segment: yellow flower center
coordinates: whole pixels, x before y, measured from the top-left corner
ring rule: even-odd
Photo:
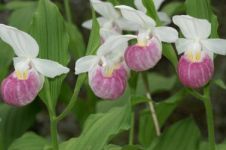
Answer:
[[[28,77],[28,70],[24,71],[25,72],[21,72],[17,70],[16,70],[15,74],[16,72],[16,77],[20,80],[26,80]]]
[[[104,77],[112,77],[113,73],[115,69],[119,69],[120,67],[120,65],[116,64],[117,65],[110,66],[106,66],[104,69]]]
[[[187,58],[191,61],[194,62],[199,62],[201,59],[201,51],[198,51],[194,53],[195,52],[190,51],[186,53]]]

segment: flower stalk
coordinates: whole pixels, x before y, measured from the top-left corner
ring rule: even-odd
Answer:
[[[157,137],[158,136],[162,135],[161,134],[160,127],[157,115],[155,110],[154,103],[151,96],[150,92],[150,88],[148,84],[148,79],[146,73],[144,73],[143,72],[142,77],[146,91],[147,91],[147,94],[146,95],[149,100],[149,101],[148,103],[151,115],[154,125]]]

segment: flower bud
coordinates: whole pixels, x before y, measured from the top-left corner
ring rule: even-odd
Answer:
[[[6,79],[4,79],[1,85],[1,91],[2,97],[4,102],[10,105],[19,106],[23,106],[28,104],[32,102],[38,94],[42,87],[43,86],[44,78],[34,70],[32,69],[31,69],[26,72],[22,74],[15,71],[9,75]]]
[[[202,52],[200,58],[198,57],[199,58],[198,61],[192,61],[190,58],[192,57],[187,57],[186,54],[181,57],[179,61],[178,68],[178,73],[180,81],[184,84],[184,86],[191,88],[199,88],[203,86],[208,83],[208,81],[212,78],[214,71],[214,66],[213,61],[207,53]],[[199,56],[198,54],[197,56]]]
[[[112,68],[108,68],[99,66],[96,68],[94,68],[92,72],[89,72],[89,83],[91,88],[95,94],[97,96],[103,99],[107,99],[111,100],[116,99],[123,95],[124,92],[126,88],[127,83],[128,75],[126,68],[122,65]]]
[[[147,44],[138,42],[138,44],[134,45],[128,47],[125,53],[125,60],[129,68],[135,71],[145,71],[149,69],[154,67],[159,61],[161,59],[162,53],[162,47],[160,42],[157,38],[153,37],[147,43]]]

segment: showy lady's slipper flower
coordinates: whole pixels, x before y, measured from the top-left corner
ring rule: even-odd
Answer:
[[[171,20],[169,16],[168,17],[167,13],[159,11],[158,13],[157,11],[158,16],[161,22],[162,21],[165,25],[170,24]],[[134,0],[134,3],[137,9],[145,13],[147,13],[147,10],[143,4],[142,0]],[[153,0],[155,7],[156,10],[159,10],[160,8],[160,7],[165,0]]]
[[[98,0],[90,0],[92,6],[95,10],[97,12],[102,16],[97,18],[101,28],[104,28],[120,34],[121,34],[122,30],[127,29],[127,30],[131,30],[133,31],[137,29],[137,28],[135,25],[128,21],[123,18],[118,10],[115,9],[113,5],[109,2],[105,2]],[[82,26],[88,29],[91,29],[92,27],[92,20],[88,20],[82,24]]]
[[[143,12],[127,6],[121,5],[122,6],[117,6],[121,11],[123,17],[132,22],[137,24],[139,27],[139,29],[137,37],[137,44],[128,47],[125,53],[125,60],[127,64],[132,70],[137,71],[144,71],[154,67],[159,61],[161,59],[162,55],[162,46],[161,41],[169,43],[175,42],[178,38],[178,34],[176,30],[170,27],[156,27],[156,24],[154,20],[148,16]]]
[[[128,70],[123,60],[123,55],[122,51],[126,51],[125,50],[127,46],[127,41],[133,38],[135,38],[134,36],[126,35],[116,35],[118,36],[113,36],[107,39],[104,44],[100,46],[97,52],[97,55],[92,55],[83,57],[76,61],[75,72],[77,74],[88,72],[89,82],[89,84],[91,88],[95,94],[97,96],[104,99],[116,99],[121,96],[122,96],[125,90],[127,84],[128,74]]]
[[[178,68],[178,72],[179,78],[184,85],[191,88],[198,88],[203,86],[208,83],[208,81],[212,78],[214,71],[213,55],[214,53],[222,55],[226,55],[226,40],[222,39],[208,39],[211,33],[211,24],[207,20],[203,19],[199,19],[186,15],[179,16],[174,16],[173,21],[180,29],[185,38],[179,38],[176,42],[176,47],[178,54],[185,53],[181,57],[179,61]]]
[[[49,60],[45,59],[36,58],[39,52],[39,47],[36,41],[28,34],[17,29],[13,27],[7,26],[3,24],[0,24],[0,38],[12,47],[14,51],[17,56],[13,58],[15,71],[9,75],[6,79],[4,79],[1,85],[1,92],[3,100],[7,103],[11,105],[19,106],[23,106],[33,101],[41,89],[43,85],[44,80],[44,76],[52,78],[56,76],[60,75],[69,71],[69,69],[65,67],[54,61]]]

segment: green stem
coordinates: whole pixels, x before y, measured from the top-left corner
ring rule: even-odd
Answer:
[[[215,139],[214,126],[213,111],[211,102],[210,93],[209,86],[204,89],[204,94],[205,98],[204,103],[206,111],[207,123],[208,127],[208,131],[209,145],[209,150],[215,150]]]
[[[50,123],[51,137],[51,142],[54,149],[54,150],[58,150],[59,148],[58,144],[58,140],[57,136],[58,138],[57,127],[57,120],[55,119],[56,115],[55,117],[54,115],[50,117]]]
[[[133,110],[132,109],[131,116],[131,126],[129,136],[129,145],[133,145],[134,139],[134,126],[135,120],[134,122],[135,118],[135,114]]]
[[[64,0],[64,5],[65,9],[66,17],[69,23],[72,23],[72,17],[70,7],[70,3],[69,5],[70,1],[71,0]]]
[[[162,135],[161,134],[160,127],[157,115],[155,109],[154,102],[151,96],[150,92],[150,88],[148,82],[148,78],[146,73],[143,73],[142,76],[143,81],[147,94],[146,94],[148,99],[150,100],[148,103],[151,115],[154,125],[157,137],[158,136]]]
[[[47,79],[45,82],[45,89],[47,89],[46,95],[47,99],[48,106],[47,104],[47,106],[50,118],[50,124],[51,140],[52,146],[54,150],[58,150],[59,148],[58,144],[58,140],[57,136],[58,138],[57,127],[57,123],[55,109],[53,105],[51,97],[49,87],[49,83]]]
[[[57,117],[56,118],[57,121],[59,121],[63,119],[64,117],[68,115],[73,108],[77,100],[78,94],[82,85],[84,82],[86,78],[86,75],[79,75],[78,79],[77,80],[73,95],[72,96],[69,103],[63,112]]]

